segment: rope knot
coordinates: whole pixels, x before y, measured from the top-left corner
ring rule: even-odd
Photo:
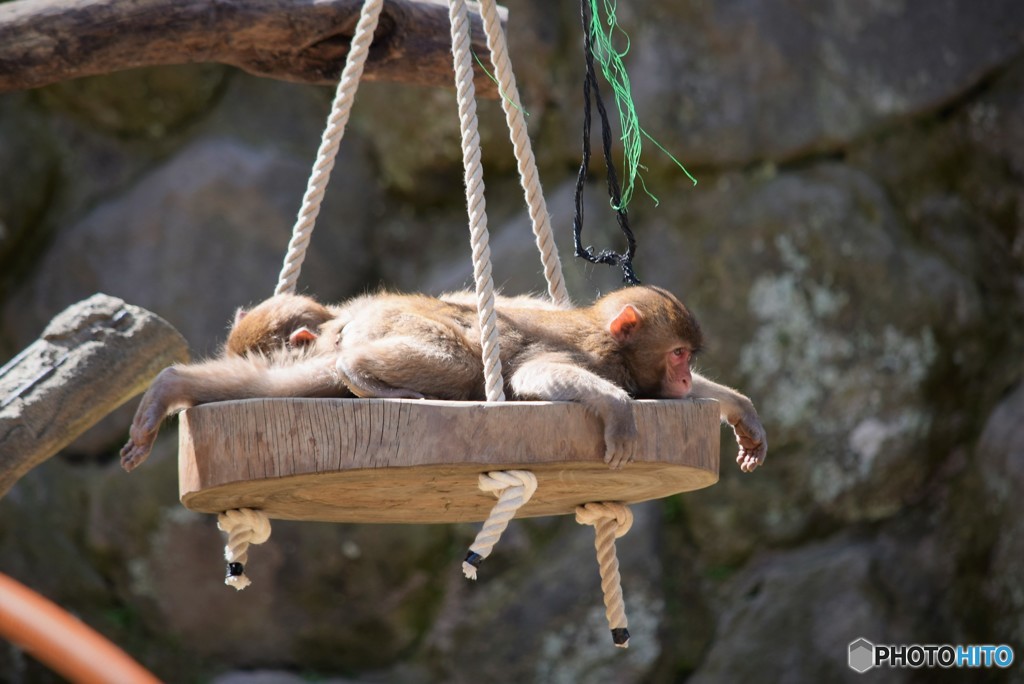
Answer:
[[[483,491],[492,493],[499,498],[504,491],[511,487],[523,486],[523,503],[527,502],[536,491],[538,485],[536,477],[532,472],[523,470],[512,470],[510,471],[495,471],[480,474],[478,480],[478,487]]]
[[[616,524],[614,532],[615,538],[623,537],[630,530],[633,523],[633,515],[631,510],[624,504],[616,502],[592,502],[576,507],[576,521],[580,524],[595,525],[602,520],[614,520]]]
[[[524,504],[530,500],[537,488],[537,479],[533,472],[522,470],[496,471],[479,474],[478,487],[483,491],[493,493],[498,500],[470,548],[462,567],[465,577],[473,580],[477,579],[477,569],[484,559],[489,556],[510,521]]]
[[[615,646],[624,648],[628,647],[629,634],[615,545],[615,539],[626,534],[632,526],[633,516],[629,508],[624,504],[616,502],[592,502],[576,507],[576,519],[578,523],[593,525],[595,530],[595,545],[606,612],[606,616]]]
[[[251,580],[245,575],[244,570],[250,544],[261,544],[269,539],[271,532],[270,521],[263,512],[255,509],[244,508],[225,511],[218,516],[218,528],[228,534],[228,542],[225,548],[225,558],[228,563],[225,584],[241,591],[251,584]]]

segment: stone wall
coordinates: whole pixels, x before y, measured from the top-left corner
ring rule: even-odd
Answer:
[[[1024,654],[1024,223],[1024,6],[1013,0],[908,0],[788,2],[619,2],[619,21],[633,41],[627,61],[642,125],[700,179],[696,188],[651,145],[645,183],[661,205],[638,192],[629,213],[641,247],[635,264],[641,279],[676,291],[701,318],[710,342],[699,364],[708,376],[744,389],[756,401],[771,439],[767,467],[747,476],[734,467],[731,433],[724,429],[721,482],[706,490],[637,507],[637,524],[619,546],[632,639],[628,652],[610,648],[588,530],[566,518],[515,521],[475,585],[463,580],[458,567],[474,526],[398,527],[276,523],[270,541],[251,555],[252,588],[238,594],[221,585],[220,537],[211,519],[185,511],[176,501],[175,440],[169,429],[144,467],[126,476],[115,463],[134,405],[116,412],[62,454],[30,473],[0,503],[0,569],[52,598],[106,634],[167,681],[562,682],[857,681],[845,662],[847,645],[860,636],[876,643],[1008,643]],[[0,97],[0,359],[17,353],[65,306],[100,291],[150,309],[177,326],[198,358],[214,352],[235,308],[271,294],[332,95],[331,90],[260,80],[221,66],[195,65],[124,72]],[[328,301],[383,286],[436,292],[470,282],[455,95],[448,91],[365,83],[360,92],[299,286]],[[581,302],[618,284],[618,273],[571,259],[570,227],[581,114],[581,51],[576,7],[542,0],[508,0],[511,49],[571,292]],[[541,291],[543,283],[498,102],[480,109],[496,282],[510,292]],[[587,190],[587,242],[614,247],[617,237],[597,163]],[[31,656],[0,648],[0,679],[18,682],[56,681]],[[936,681],[945,672],[892,670],[887,681]],[[1011,671],[980,673],[994,681],[1024,681],[1019,663]]]

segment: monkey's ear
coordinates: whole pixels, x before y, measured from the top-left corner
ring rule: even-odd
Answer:
[[[616,316],[609,324],[609,332],[616,341],[622,343],[627,342],[641,324],[641,318],[640,314],[634,306],[627,304]]]
[[[289,337],[289,344],[293,347],[297,348],[315,342],[318,336],[308,328],[304,326],[291,333]]]
[[[235,313],[234,322],[233,326],[237,326],[245,316],[249,313],[246,309],[242,308],[238,308]]]

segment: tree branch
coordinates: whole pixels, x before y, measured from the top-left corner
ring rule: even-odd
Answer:
[[[34,88],[65,80],[145,66],[206,62],[230,64],[258,76],[318,85],[335,85],[341,73],[363,0],[86,0],[18,0],[0,4],[0,92]],[[452,86],[454,81],[447,4],[442,0],[386,0],[364,72],[364,78],[430,86]],[[473,50],[486,64],[489,58],[480,15],[471,13]],[[476,66],[476,85],[479,96],[498,97],[496,85]]]
[[[24,474],[53,455],[102,418],[145,388],[165,366],[188,359],[187,343],[170,324],[152,313],[113,297],[98,294],[70,307],[53,319],[38,340],[0,368],[0,498]]]

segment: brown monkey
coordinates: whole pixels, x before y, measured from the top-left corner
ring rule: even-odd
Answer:
[[[291,294],[275,295],[250,310],[240,308],[236,311],[234,323],[224,346],[225,355],[242,356],[255,353],[269,354],[285,347],[297,349],[315,342],[321,325],[337,316],[337,312],[308,296]]]
[[[273,296],[251,309],[240,308],[236,310],[234,321],[223,349],[224,354],[238,356],[257,353],[266,355],[284,348],[301,349],[317,342],[321,325],[332,320],[335,328],[342,328],[365,305],[375,301],[382,295],[366,295],[351,299],[340,305],[327,306],[306,295],[282,294]],[[498,294],[496,300],[498,306],[555,310],[566,308],[545,299],[529,295],[510,297]],[[476,294],[469,291],[454,291],[439,296],[443,301],[476,307]]]
[[[601,417],[605,425],[606,462],[617,468],[630,459],[636,429],[628,402],[632,398],[679,398],[689,395],[719,399],[723,418],[734,427],[740,447],[739,466],[749,472],[763,462],[767,446],[765,434],[752,403],[744,395],[692,373],[689,365],[703,342],[698,322],[674,296],[661,288],[637,287],[613,292],[586,309],[563,309],[532,298],[499,298],[497,306],[506,395],[519,399],[568,400],[581,402]],[[415,304],[403,296],[378,300],[377,307],[353,318],[343,332],[337,367],[345,384],[361,397],[428,397],[459,400],[483,398],[483,373],[476,313],[468,304],[452,305],[467,297],[449,294],[447,302],[423,297]]]
[[[144,396],[131,429],[131,438],[122,451],[122,463],[129,471],[146,458],[163,417],[181,408],[210,401],[263,396],[342,396],[483,399],[483,373],[476,311],[468,293],[453,293],[442,300],[418,295],[384,294],[357,298],[330,310],[337,315],[314,332],[306,326],[301,338],[313,337],[316,343],[300,354],[282,352],[269,356],[227,357],[205,363],[167,368]],[[605,425],[606,461],[615,468],[630,460],[636,429],[628,402],[630,398],[670,398],[693,394],[720,400],[723,419],[733,425],[741,448],[738,460],[743,471],[751,471],[765,459],[765,434],[750,400],[735,391],[690,373],[690,362],[702,343],[698,322],[673,295],[659,288],[637,287],[611,293],[586,309],[566,309],[532,298],[499,298],[497,306],[507,394],[517,399],[578,400],[600,416]],[[234,339],[284,341],[284,331],[269,326],[253,335]],[[245,353],[257,350],[250,349],[238,343],[233,350]]]

